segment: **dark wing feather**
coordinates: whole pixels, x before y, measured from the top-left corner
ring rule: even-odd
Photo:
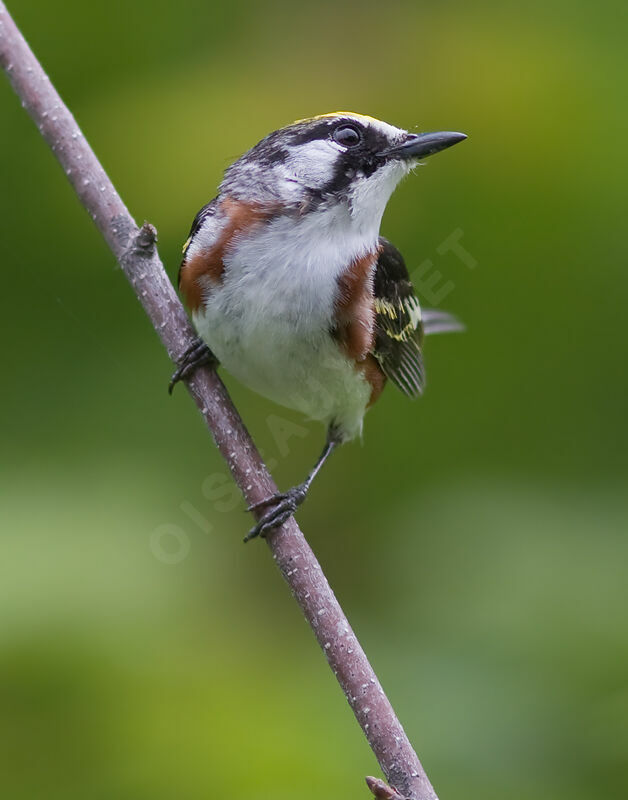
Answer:
[[[374,288],[376,318],[375,323],[375,335],[373,353],[385,375],[407,396],[416,397],[423,393],[425,382],[424,369],[421,348],[423,332],[419,302],[414,292],[404,260],[398,250],[384,238],[380,237],[380,253],[375,271]]]
[[[217,206],[217,198],[214,199],[201,208],[194,218],[188,237],[182,249],[183,255],[184,257],[179,268],[178,279],[178,285],[180,285],[181,273],[181,268],[185,262],[185,258],[187,250],[192,240],[207,217],[215,214]]]

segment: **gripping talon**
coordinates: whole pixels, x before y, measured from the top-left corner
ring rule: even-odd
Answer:
[[[250,505],[245,509],[246,512],[250,512],[260,508],[266,507],[270,505],[273,505],[283,500],[287,497],[287,493],[277,493]]]
[[[244,543],[246,543],[250,540],[257,537],[265,538],[268,533],[279,527],[291,517],[295,513],[291,510],[287,510],[268,520],[263,519],[253,528],[249,532],[243,539]]]
[[[186,378],[198,368],[205,365],[217,365],[218,361],[206,344],[197,338],[192,344],[184,353],[180,360],[180,364],[172,376],[169,383],[168,390],[169,394],[172,394],[175,384]]]
[[[259,536],[264,537],[272,530],[279,527],[295,513],[298,507],[305,499],[307,492],[307,486],[301,485],[292,488],[286,492],[276,494],[250,506],[248,510],[272,506],[249,532],[244,539],[245,544],[251,539]]]

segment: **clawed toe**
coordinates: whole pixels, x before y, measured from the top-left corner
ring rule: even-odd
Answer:
[[[298,486],[284,493],[278,493],[270,497],[251,505],[247,510],[253,510],[270,506],[269,510],[265,513],[244,539],[244,543],[259,536],[264,537],[271,531],[280,526],[292,516],[305,498],[307,492],[304,487]]]
[[[257,502],[250,505],[246,508],[246,512],[249,512],[272,505],[274,505],[282,501],[287,498],[287,493],[277,493]]]
[[[205,365],[214,365],[218,363],[216,358],[206,344],[197,338],[190,347],[185,352],[182,357],[178,368],[173,374],[169,383],[168,391],[171,395],[175,385],[180,381],[186,378],[198,368]]]

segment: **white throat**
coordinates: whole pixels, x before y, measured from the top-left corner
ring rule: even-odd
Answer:
[[[379,169],[370,177],[357,177],[349,195],[349,204],[352,219],[356,227],[360,229],[368,236],[371,230],[376,229],[378,235],[383,214],[390,197],[398,184],[409,171],[412,165],[402,161],[396,161],[387,164]]]

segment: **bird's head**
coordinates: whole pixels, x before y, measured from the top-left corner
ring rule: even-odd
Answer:
[[[220,190],[243,201],[271,205],[277,205],[289,212],[337,209],[358,223],[377,226],[392,192],[401,179],[422,159],[464,140],[466,134],[451,132],[414,134],[371,117],[349,112],[336,112],[298,121],[269,134],[231,166],[226,173]]]

